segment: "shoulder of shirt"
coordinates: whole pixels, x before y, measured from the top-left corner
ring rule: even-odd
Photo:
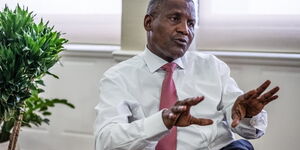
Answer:
[[[122,76],[124,74],[128,73],[144,66],[145,66],[145,63],[143,59],[140,55],[137,55],[133,57],[123,61],[113,66],[106,71],[105,70],[104,76],[109,77]]]
[[[213,54],[205,53],[198,51],[187,51],[184,57],[182,58],[187,60],[189,61],[198,62],[200,61],[204,62],[202,61],[207,62],[222,62],[221,60],[214,55]]]
[[[214,55],[213,54],[205,53],[197,51],[187,51],[182,60],[183,61],[185,65],[190,66],[198,67],[200,66],[204,67],[204,66],[208,68],[213,69],[213,68],[219,71],[220,75],[221,74],[225,73],[229,71],[229,68],[227,64],[218,58]]]

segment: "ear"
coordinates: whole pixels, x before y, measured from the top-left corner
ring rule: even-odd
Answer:
[[[153,18],[151,15],[146,14],[144,18],[144,27],[146,31],[151,31],[152,30],[152,26]]]

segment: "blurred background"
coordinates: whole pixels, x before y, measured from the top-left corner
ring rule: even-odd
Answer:
[[[22,150],[88,150],[94,148],[93,125],[95,117],[94,107],[98,102],[98,83],[104,71],[119,62],[127,59],[143,51],[145,46],[145,33],[143,27],[143,20],[148,0],[21,0],[0,0],[1,11],[6,5],[13,9],[17,4],[27,7],[36,14],[36,20],[49,20],[56,30],[61,31],[69,41],[65,46],[65,50],[62,54],[61,64],[55,65],[51,71],[59,76],[59,81],[50,77],[46,77],[44,97],[55,98],[65,98],[75,105],[77,109],[68,109],[63,106],[58,106],[52,109],[53,114],[50,118],[50,126],[46,125],[36,128],[22,128],[19,143]],[[287,149],[296,150],[299,145],[300,131],[300,119],[296,116],[300,114],[298,93],[300,89],[300,0],[199,0],[195,0],[198,20],[195,39],[190,49],[196,51],[214,54],[228,64],[231,69],[231,74],[243,90],[247,91],[256,87],[266,80],[271,80],[273,86],[280,86],[279,99],[268,105],[266,109],[269,113],[269,126],[265,136],[257,140],[252,140],[256,150],[278,150]]]

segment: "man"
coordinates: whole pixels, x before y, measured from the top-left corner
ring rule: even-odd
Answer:
[[[111,68],[106,72],[100,82],[100,102],[96,107],[97,113],[96,126],[96,150],[108,149],[143,150],[160,150],[164,149],[173,150],[204,150],[208,149],[217,150],[239,149],[243,150],[254,149],[248,141],[242,140],[235,140],[232,131],[248,139],[260,138],[264,133],[267,123],[266,112],[262,109],[270,102],[278,98],[275,94],[280,89],[276,87],[267,92],[263,93],[270,84],[270,80],[264,83],[256,89],[243,94],[231,77],[227,65],[215,57],[211,55],[187,51],[194,37],[194,27],[196,21],[194,3],[190,0],[150,0],[144,20],[144,27],[147,32],[147,44],[144,52]]]

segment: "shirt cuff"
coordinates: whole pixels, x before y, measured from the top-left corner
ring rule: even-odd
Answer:
[[[169,130],[165,125],[162,118],[162,114],[163,110],[160,111],[144,119],[144,130],[147,138],[154,140],[159,140],[161,136],[162,136]],[[153,138],[155,139],[152,139]]]
[[[250,124],[255,128],[259,130],[264,132],[266,130],[268,122],[267,119],[267,112],[265,110],[261,110],[263,111],[257,115],[252,117],[250,121]]]

